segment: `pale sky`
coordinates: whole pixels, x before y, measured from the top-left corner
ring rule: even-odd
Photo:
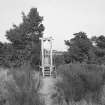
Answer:
[[[72,38],[73,35],[71,34],[81,31],[83,31],[89,35],[89,37],[96,35],[105,35],[105,0],[0,0],[0,40],[5,41],[5,32],[12,27],[12,24],[14,24],[18,25],[21,21],[22,20],[21,13],[22,11],[26,13],[27,14],[32,7],[36,7],[38,9],[40,16],[43,16],[44,18],[44,19],[43,23],[46,29],[45,28],[44,36],[52,36],[54,40],[53,43],[53,48],[56,50],[65,50],[66,48],[66,46],[64,44],[64,40],[66,40]]]

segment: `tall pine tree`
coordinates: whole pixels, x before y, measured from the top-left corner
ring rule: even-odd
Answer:
[[[43,36],[44,27],[42,23],[43,19],[44,18],[40,16],[36,8],[32,8],[28,14],[29,15],[25,15],[25,13],[22,13],[22,19],[23,19],[22,23],[17,26],[18,25],[13,25],[13,28],[12,28],[6,32],[6,36],[9,41],[11,42],[13,50],[12,56],[10,60],[13,62],[15,62],[14,65],[15,66],[19,66],[23,64],[24,62],[28,62],[32,64],[34,66],[39,64],[40,60],[40,50],[41,46],[39,38]]]

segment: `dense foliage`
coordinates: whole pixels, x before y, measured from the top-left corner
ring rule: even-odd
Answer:
[[[65,63],[64,60],[64,56],[62,52],[62,55],[56,55],[53,57],[54,59],[53,63],[54,61],[54,65],[56,68],[59,67],[59,66],[64,64]]]
[[[88,38],[87,37],[85,33],[83,32],[78,32],[80,33],[75,33],[74,36],[76,37],[72,38],[69,42],[69,40],[65,41],[65,44],[69,46],[69,49],[68,50],[70,55],[69,55],[71,58],[72,63],[74,60],[77,61],[83,62],[85,59],[89,59],[90,58],[89,51],[91,50],[92,44]]]
[[[104,86],[105,78],[105,67],[102,67],[98,65],[93,64],[89,65],[91,64],[84,64],[86,65],[82,64],[78,63],[79,64],[68,64],[60,66],[57,72],[60,77],[62,78],[62,81],[60,81],[56,84],[62,95],[60,96],[64,95],[63,96],[65,100],[68,104],[69,105],[70,103],[68,102],[73,101],[77,102],[82,100],[83,100],[83,99],[87,101],[88,102],[90,101],[94,103],[101,103],[100,98],[101,91],[103,86]]]
[[[22,23],[21,23],[17,26],[18,25],[13,25],[13,28],[12,28],[6,32],[6,37],[9,41],[11,43],[6,43],[4,44],[0,43],[0,52],[1,50],[0,57],[0,64],[2,64],[9,67],[18,67],[22,65],[24,64],[22,63],[28,62],[33,66],[38,65],[40,62],[40,47],[41,49],[40,44],[41,46],[39,38],[43,36],[44,27],[42,23],[43,19],[43,17],[39,16],[39,14],[36,8],[32,8],[28,14],[29,15],[24,15],[26,14],[22,13],[22,18],[23,19]]]
[[[74,38],[69,39],[71,40],[66,40],[65,43],[68,47],[68,51],[64,54],[66,64],[67,63],[74,62],[78,62],[82,63],[83,62],[93,64],[93,63],[98,64],[104,64],[105,58],[105,36],[102,35],[98,37],[94,36],[95,37],[89,38],[87,37],[86,33],[82,32],[80,32],[73,34],[74,36]]]
[[[40,83],[38,78],[36,77],[37,73],[32,70],[33,69],[27,66],[25,66],[20,69],[16,69],[10,70],[0,69],[0,105],[42,105],[42,101],[40,99],[40,95],[39,97],[38,91]]]

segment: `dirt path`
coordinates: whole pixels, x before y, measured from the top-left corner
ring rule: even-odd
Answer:
[[[41,85],[40,93],[43,98],[45,102],[45,105],[52,105],[53,101],[51,97],[53,93],[54,94],[56,91],[54,88],[56,81],[56,79],[52,77],[44,77],[46,78],[42,78],[41,81],[42,87]]]

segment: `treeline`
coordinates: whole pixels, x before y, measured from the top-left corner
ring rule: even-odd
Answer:
[[[87,34],[84,32],[80,32],[73,34],[74,36],[73,38],[69,40],[65,40],[65,44],[68,46],[68,50],[69,51],[65,52],[64,57],[65,62],[68,63],[73,63],[77,62],[91,64],[105,64],[105,36],[103,35],[97,36],[99,37],[95,36],[94,36],[90,38],[88,38]]]
[[[5,35],[9,42],[10,43],[4,43],[0,42],[0,66],[9,67],[9,68],[14,67],[19,67],[24,64],[28,62],[32,67],[36,67],[40,62],[40,49],[41,44],[39,38],[43,36],[44,27],[42,23],[43,19],[44,18],[40,16],[36,8],[31,8],[27,16],[23,11],[22,14],[22,23],[21,23],[17,26],[18,25],[13,25],[11,29],[7,31],[6,30],[6,35]]]
[[[4,43],[0,42],[0,66],[9,67],[19,67],[25,63],[29,62],[28,63],[33,67],[37,67],[40,63],[40,52],[41,48],[40,37],[43,37],[43,32],[45,28],[44,27],[42,23],[43,19],[44,18],[40,16],[36,8],[32,8],[27,15],[23,12],[22,13],[22,22],[18,25],[13,25],[11,29],[7,31],[5,36],[9,42],[10,43]],[[65,40],[65,43],[68,47],[67,53],[66,51],[63,55],[64,56],[56,56],[55,61],[56,65],[59,65],[63,63],[72,63],[76,62],[92,64],[104,64],[105,58],[105,35],[95,36],[91,38],[88,38],[87,34],[84,32],[79,32],[74,34],[73,33],[74,37],[73,38],[69,40]]]

